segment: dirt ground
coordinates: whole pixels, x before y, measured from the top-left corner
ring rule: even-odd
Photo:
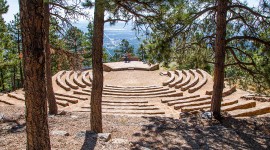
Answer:
[[[105,133],[111,133],[111,139],[107,142],[93,137],[91,132],[89,132],[90,126],[90,114],[86,112],[76,112],[68,113],[66,115],[48,116],[49,122],[51,145],[52,149],[63,150],[77,150],[75,149],[89,150],[93,149],[100,150],[123,150],[127,149],[140,150],[150,150],[148,149],[163,150],[192,149],[266,149],[270,149],[270,117],[252,118],[237,119],[229,117],[225,117],[221,123],[217,121],[209,119],[203,119],[200,114],[195,115],[187,114],[183,114],[180,119],[176,119],[165,117],[137,117],[125,116],[103,115],[103,128]],[[23,107],[6,106],[1,108],[0,121],[0,149],[7,150],[18,150],[26,148],[26,137],[24,111]],[[19,124],[13,122],[8,122],[2,118],[17,119]],[[56,131],[65,131],[67,135],[62,135],[52,134]]]

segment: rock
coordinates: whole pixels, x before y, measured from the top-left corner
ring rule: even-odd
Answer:
[[[111,133],[98,133],[97,135],[98,139],[105,140],[103,141],[108,142],[111,138]]]
[[[65,136],[69,136],[70,134],[68,132],[59,130],[55,130],[57,131],[52,131],[51,135],[52,133],[52,135]]]
[[[212,119],[212,113],[210,112],[203,112],[201,116],[203,119]]]
[[[76,138],[78,138],[85,137],[86,133],[85,131],[81,131],[76,134]]]
[[[128,140],[119,138],[115,138],[117,139],[113,139],[112,142],[114,144],[128,144],[130,142]]]

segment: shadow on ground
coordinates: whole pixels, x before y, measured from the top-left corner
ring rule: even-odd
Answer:
[[[132,134],[140,139],[132,142],[131,149],[135,150],[140,149],[167,149],[171,150],[184,149],[270,149],[270,118],[261,118],[242,119],[238,119],[227,117],[221,123],[214,120],[209,120],[203,119],[198,115],[194,115],[186,117],[180,119],[176,119],[161,117],[149,117],[145,118],[151,123],[144,125],[140,132]]]
[[[81,150],[94,150],[95,146],[96,146],[97,138],[98,137],[93,136],[93,132],[91,131],[86,131],[85,134],[85,139],[83,144]]]

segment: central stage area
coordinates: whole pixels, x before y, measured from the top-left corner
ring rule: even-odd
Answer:
[[[149,71],[158,70],[159,68],[159,64],[150,64],[139,61],[132,61],[128,62],[118,62],[104,63],[103,66],[104,71],[115,71],[132,70],[140,70]]]

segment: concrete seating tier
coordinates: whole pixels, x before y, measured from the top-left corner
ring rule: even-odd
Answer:
[[[198,110],[208,109],[212,106],[209,104],[204,104],[206,105],[194,106],[186,106],[181,108],[181,111],[184,112],[188,112]],[[232,100],[224,100],[221,102],[221,106],[225,106],[232,105],[238,103],[238,100],[234,100],[234,99]]]
[[[65,84],[62,80],[62,77],[65,75],[66,71],[61,71],[57,74],[56,81],[56,82],[59,86],[67,91],[70,91],[72,89],[70,87]]]
[[[5,104],[8,105],[15,105],[15,103],[13,103],[2,98],[0,98],[0,102]]]
[[[202,80],[197,84],[194,86],[189,88],[188,91],[189,93],[193,93],[198,90],[202,87],[207,83],[207,75],[205,71],[198,69],[195,71],[200,74],[202,76]]]
[[[78,96],[66,94],[59,93],[55,93],[56,97],[57,95],[60,96],[72,98],[78,99],[81,100],[88,100],[88,98]]]
[[[166,81],[161,84],[164,86],[170,85],[168,84],[172,82],[175,80],[175,75],[173,71],[168,71],[168,75],[170,78]]]
[[[225,91],[223,91],[222,96],[225,97],[230,95],[235,92],[236,92],[236,86],[231,87],[233,88],[228,89]],[[206,95],[212,95],[213,93],[213,91],[206,91]]]
[[[74,104],[78,103],[78,99],[71,98],[67,97],[57,96],[55,96],[56,100],[69,102],[70,103]]]
[[[148,93],[153,92],[166,91],[170,89],[168,88],[162,88],[158,89],[152,89],[138,90],[126,90],[112,89],[103,89],[103,91],[107,92],[122,93]]]
[[[268,113],[270,113],[270,104],[268,103],[262,103],[264,104],[256,105],[255,107],[248,109],[243,109],[235,111],[231,111],[229,112],[232,116],[237,117],[242,117],[251,116],[262,115]]]
[[[89,71],[86,71],[82,72],[82,82],[88,86],[92,86],[92,84],[90,80],[90,78],[89,76],[89,81],[87,78],[88,74],[90,76],[89,73],[90,75]]]
[[[170,85],[167,86],[172,87],[173,87],[177,84],[182,82],[183,78],[183,75],[181,71],[177,70],[175,70],[175,74],[179,77],[177,78],[172,82],[168,84]]]
[[[72,82],[71,75],[75,72],[73,71],[68,71],[67,70],[66,75],[65,81],[68,86],[73,89],[78,89],[79,88],[78,85],[77,85]]]
[[[182,100],[193,98],[200,97],[200,95],[190,95],[186,96],[173,98],[163,98],[162,97],[161,102],[164,103],[175,101]]]
[[[79,75],[81,75],[81,72],[74,72],[73,75],[73,79],[74,83],[78,85],[78,86],[82,88],[86,88],[86,84],[84,84],[80,79],[79,81],[79,77],[78,79]]]
[[[183,99],[185,100],[181,99],[182,100],[173,101],[166,103],[169,105],[167,106],[172,106],[173,105],[185,103],[192,102],[197,102],[208,99],[211,99],[211,96],[201,96],[203,97],[199,97],[188,99]]]
[[[172,96],[170,97],[177,96],[181,96],[184,94],[182,93],[177,92],[174,90],[168,90],[166,91],[153,92],[145,93],[119,93],[107,92],[103,92],[103,96],[120,97],[167,97]],[[90,97],[91,93],[91,90],[89,89],[84,89],[81,91],[74,91],[73,90],[74,94],[89,95]]]
[[[247,94],[249,95],[245,95],[241,97],[242,99],[249,100],[253,100],[263,102],[270,102],[270,97],[257,95],[251,94]]]
[[[175,89],[176,87],[177,89],[182,87],[183,86],[187,85],[190,81],[191,80],[191,76],[189,72],[184,70],[182,70],[182,73],[187,77],[180,83],[175,85]]]
[[[105,90],[114,90],[129,91],[142,91],[153,90],[164,89],[164,87],[139,87],[135,88],[121,87],[108,87],[106,86],[102,88]]]
[[[194,76],[193,80],[188,83],[188,84],[181,87],[181,91],[185,91],[194,86],[199,82],[199,77],[196,71],[194,70],[189,70],[190,73]]]

